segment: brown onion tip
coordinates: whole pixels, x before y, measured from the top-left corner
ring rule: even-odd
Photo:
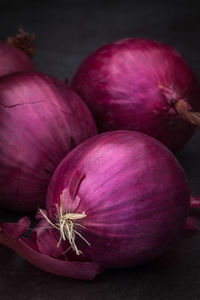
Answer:
[[[190,110],[189,111],[188,104],[185,100],[181,99],[179,99],[174,105],[175,110],[179,113],[182,118],[196,126],[200,127],[200,112],[194,112]]]
[[[17,47],[21,50],[26,54],[31,57],[34,55],[35,51],[34,40],[35,42],[35,34],[28,34],[28,33],[24,31],[22,27],[19,28],[19,33],[14,37],[8,37],[7,39],[7,43],[11,44]]]

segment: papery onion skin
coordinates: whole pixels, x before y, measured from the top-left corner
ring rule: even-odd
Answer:
[[[88,280],[92,280],[98,274],[102,272],[102,268],[94,262],[73,262],[68,260],[67,257],[62,255],[62,260],[55,257],[55,253],[58,253],[58,250],[62,253],[62,248],[58,249],[56,247],[55,240],[50,230],[47,229],[48,224],[44,224],[44,220],[41,221],[36,227],[32,233],[30,239],[26,238],[22,235],[29,229],[30,221],[28,217],[24,217],[16,223],[0,223],[0,243],[14,250],[25,259],[34,265],[47,272],[61,276],[79,279]],[[43,247],[46,241],[46,248]],[[54,254],[53,256],[50,254]]]
[[[51,176],[58,164],[70,150],[88,138],[96,134],[96,126],[92,117],[88,109],[85,104],[77,94],[69,86],[53,77],[39,73],[29,73],[25,72],[7,75],[0,78],[0,206],[2,207],[24,212],[32,212],[39,206],[44,208],[47,187]]]
[[[26,55],[23,51],[17,48],[17,47],[2,41],[0,41],[0,76],[16,72],[27,71],[27,72],[36,71],[34,64],[31,59],[31,58]]]
[[[135,130],[143,132],[158,139],[173,151],[177,151],[182,148],[194,132],[195,126],[184,120],[176,110],[175,105],[181,98],[189,104],[188,109],[198,112],[200,111],[200,86],[196,75],[187,62],[180,54],[180,53],[168,45],[157,41],[130,38],[118,41],[104,46],[99,49],[90,55],[82,63],[75,74],[72,83],[73,87],[87,104],[96,120],[97,126],[100,132],[123,129],[130,130]]]
[[[63,212],[81,214],[85,211],[86,217],[76,221],[86,228],[76,227],[84,238],[89,242],[90,246],[78,236],[76,236],[77,247],[82,251],[83,258],[97,262],[105,268],[127,267],[144,263],[154,258],[171,246],[183,231],[188,213],[190,195],[186,178],[182,169],[176,159],[168,149],[158,141],[142,133],[124,130],[103,133],[87,140],[70,152],[60,163],[51,179],[48,189],[46,206],[48,219],[55,224],[58,224],[61,205]],[[76,177],[70,185],[69,182],[76,172],[84,174],[84,178],[80,182],[76,194],[78,198],[60,198],[66,188],[73,191],[73,185],[77,185]],[[75,254],[68,250],[68,258],[71,254],[73,258]],[[67,244],[64,248],[68,249],[69,243],[62,241]],[[57,240],[60,233],[57,229]]]

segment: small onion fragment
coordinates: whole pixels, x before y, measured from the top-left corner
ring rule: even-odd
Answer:
[[[179,52],[168,45],[157,41],[130,38],[121,40],[104,46],[87,57],[82,63],[75,74],[72,83],[73,87],[87,104],[96,120],[97,126],[100,132],[123,129],[130,130],[135,130],[143,132],[158,139],[173,151],[177,151],[182,148],[193,134],[196,126],[200,126],[200,86],[197,77],[185,59],[181,56]]]
[[[15,37],[8,37],[7,42],[1,41],[0,42],[0,76],[16,72],[26,71],[28,72],[35,71],[35,67],[30,57],[31,56],[33,55],[34,51],[33,41],[34,39],[34,35],[29,36],[28,34],[24,32],[22,28],[20,28],[20,33]]]
[[[25,72],[6,75],[0,78],[0,206],[11,209],[24,212],[32,212],[39,207],[44,207],[47,188],[50,178],[58,164],[70,150],[88,138],[96,134],[96,127],[93,119],[87,107],[78,95],[66,84],[50,76],[39,73],[31,73]]]
[[[17,222],[19,223],[0,223],[0,243],[14,250],[21,256],[28,261],[34,265],[47,272],[62,276],[79,279],[90,280],[94,279],[95,276],[102,271],[99,265],[93,262],[81,262],[75,261],[75,262],[67,260],[67,257],[61,254],[62,259],[50,256],[48,252],[47,254],[40,244],[40,240],[47,242],[50,247],[54,239],[52,235],[50,230],[47,229],[47,224],[42,220],[35,229],[31,236],[31,239],[26,238],[21,235],[28,230],[30,223],[29,217],[24,217]],[[56,244],[54,244],[54,256],[56,252]],[[61,251],[61,247],[59,250]]]
[[[104,268],[111,268],[128,267],[146,262],[159,255],[174,243],[183,230],[188,216],[190,194],[186,178],[182,169],[176,159],[166,147],[156,140],[140,132],[126,131],[114,131],[101,134],[87,140],[70,152],[61,162],[54,173],[49,184],[46,204],[47,214],[42,214],[52,228],[58,243],[67,253],[69,259],[78,260],[94,261]]]

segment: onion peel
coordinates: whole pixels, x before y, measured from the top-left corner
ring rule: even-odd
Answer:
[[[9,247],[17,253],[22,257],[34,265],[47,272],[61,276],[79,279],[90,280],[94,279],[95,276],[103,270],[97,263],[93,262],[68,261],[65,255],[65,260],[58,259],[50,256],[44,253],[41,253],[38,246],[37,241],[32,241],[29,239],[21,236],[24,232],[28,230],[29,228],[30,221],[28,217],[24,217],[16,223],[0,223],[0,242],[5,246]],[[40,231],[36,231],[37,235]],[[48,233],[48,231],[45,232]]]

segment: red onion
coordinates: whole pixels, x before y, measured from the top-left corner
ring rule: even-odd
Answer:
[[[33,56],[34,49],[33,45],[34,35],[29,36],[28,34],[24,32],[22,28],[20,28],[20,33],[15,37],[10,37],[7,42],[0,41],[0,76],[2,76],[11,73],[23,71],[35,71],[35,67],[32,61],[29,56]]]
[[[84,259],[88,261],[94,261],[105,267],[125,267],[143,263],[159,255],[173,243],[183,229],[188,212],[189,202],[189,192],[187,182],[182,169],[176,159],[162,144],[148,136],[138,132],[124,131],[116,131],[102,134],[87,140],[69,153],[57,168],[49,184],[46,206],[47,210],[46,218],[50,224],[54,224],[58,234],[57,238],[65,249],[72,248],[68,252],[68,257]]]
[[[88,57],[80,66],[73,79],[72,85],[89,107],[94,116],[100,131],[105,131],[122,129],[135,130],[143,132],[158,139],[172,150],[177,151],[185,144],[192,135],[196,126],[200,126],[200,114],[193,111],[200,111],[200,88],[198,80],[192,69],[178,51],[167,45],[156,41],[141,39],[124,39],[105,46],[99,49]]]
[[[0,78],[0,147],[1,151],[0,160],[0,206],[20,211],[31,212],[39,206],[44,208],[46,191],[51,175],[58,164],[69,151],[86,139],[96,134],[96,128],[92,117],[86,106],[77,94],[68,86],[64,83],[52,77],[38,73],[24,73],[26,72],[7,75]]]
[[[86,279],[92,279],[99,273],[108,268],[128,267],[146,262],[156,257],[173,244],[183,230],[188,213],[189,205],[189,191],[184,173],[178,162],[167,148],[153,138],[138,132],[124,131],[116,131],[102,134],[89,139],[70,152],[61,162],[57,168],[50,182],[47,198],[47,212],[39,210],[41,220],[29,239],[23,237],[19,238],[30,224],[27,218],[22,219],[16,224],[6,223],[0,224],[0,242],[14,250],[30,262],[44,270],[63,276]]]

